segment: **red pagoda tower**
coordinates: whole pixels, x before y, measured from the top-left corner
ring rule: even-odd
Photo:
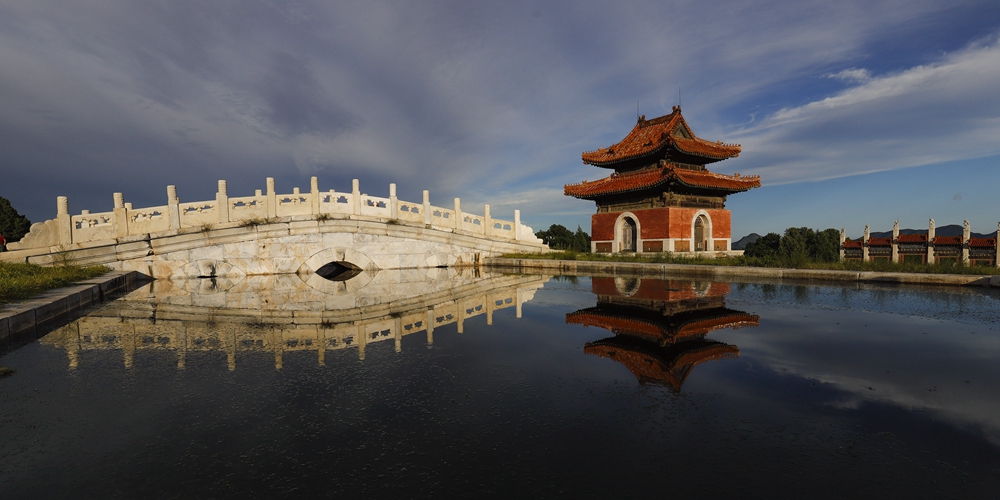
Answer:
[[[611,146],[582,154],[583,163],[616,170],[613,174],[600,180],[563,186],[565,195],[596,201],[597,213],[592,216],[592,252],[727,252],[731,250],[731,215],[724,205],[726,196],[761,186],[759,176],[741,177],[738,173],[730,176],[709,172],[705,165],[740,155],[742,146],[702,140],[693,134],[681,114],[680,106],[675,106],[670,114],[649,120],[642,116],[629,134],[620,142]]]

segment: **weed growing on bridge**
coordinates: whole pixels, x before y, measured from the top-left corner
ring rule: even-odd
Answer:
[[[324,221],[332,219],[332,218],[331,214],[327,213],[321,213],[316,215],[316,220],[320,221]]]
[[[32,264],[0,262],[0,304],[29,298],[47,290],[64,286],[107,273],[111,270],[104,266],[91,266],[87,267],[71,266],[44,267]]]
[[[214,226],[214,224],[210,223],[204,223],[206,224],[202,224],[200,228],[202,232],[208,232],[212,230]]]

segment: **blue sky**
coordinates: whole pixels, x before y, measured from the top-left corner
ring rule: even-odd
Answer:
[[[55,216],[55,196],[69,196],[71,212],[109,210],[116,190],[137,207],[165,204],[165,185],[176,184],[182,202],[211,199],[218,179],[226,179],[233,197],[263,189],[265,176],[276,177],[279,193],[308,187],[308,177],[318,175],[321,189],[349,190],[351,178],[360,178],[363,192],[384,195],[395,181],[401,198],[416,201],[429,188],[433,204],[448,206],[457,195],[468,212],[489,203],[495,217],[511,218],[515,207],[537,231],[553,223],[588,228],[594,203],[562,196],[562,185],[605,176],[608,171],[581,164],[580,152],[617,143],[635,124],[636,102],[647,119],[668,113],[681,92],[685,118],[699,137],[743,144],[742,156],[712,165],[717,173],[761,174],[764,187],[730,197],[734,237],[797,226],[846,228],[858,237],[866,224],[884,231],[898,218],[903,227],[923,228],[932,216],[940,226],[968,219],[976,232],[995,231],[1000,214],[995,194],[1000,175],[1000,3],[994,1],[696,2],[499,2],[156,1],[0,2],[0,194],[35,222]]]

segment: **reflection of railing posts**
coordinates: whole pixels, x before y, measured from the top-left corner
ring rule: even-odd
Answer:
[[[172,185],[167,185],[167,198],[168,206],[167,215],[169,223],[169,227],[173,230],[176,230],[180,228],[180,223],[179,200],[177,196],[176,186]]]
[[[465,307],[462,301],[456,301],[456,319],[457,333],[462,334],[464,333]]]
[[[492,325],[493,323],[494,300],[487,293],[482,300],[485,304],[486,312],[486,317],[487,325]]]
[[[266,202],[267,210],[267,218],[276,217],[277,211],[277,202],[275,189],[274,178],[268,177],[266,180],[266,184],[267,198]]]
[[[424,221],[425,227],[430,227],[432,221],[431,218],[430,202],[429,197],[429,190],[423,190],[423,207]]]
[[[325,366],[325,355],[326,351],[325,338],[326,337],[324,329],[318,329],[317,341],[318,343],[318,362],[320,366]]]
[[[515,292],[516,314],[516,318],[520,319],[522,316],[522,310],[523,298],[522,291],[519,287]]]
[[[179,327],[179,332],[180,348],[178,351],[178,369],[184,370],[186,366],[187,340],[186,329],[182,323]]]
[[[396,192],[396,183],[390,183],[389,188],[389,197],[390,201],[389,205],[390,211],[390,219],[398,219],[398,200]]]
[[[401,351],[402,328],[401,317],[398,316],[394,318],[394,336],[395,352],[400,353]]]
[[[227,190],[227,185],[225,180],[218,180],[218,190],[216,198],[217,204],[217,208],[219,212],[219,223],[227,223],[230,221],[229,204]]]
[[[125,238],[128,234],[127,215],[123,195],[123,193],[117,192],[113,194],[114,204],[112,224],[112,229],[117,238]]]
[[[426,326],[427,344],[432,345],[433,343],[434,319],[434,313],[433,308],[427,310]]]
[[[58,234],[58,241],[60,245],[67,245],[72,243],[72,222],[68,207],[68,198],[64,196],[59,196],[57,199],[57,212]]]
[[[367,341],[365,327],[361,324],[357,324],[357,340],[359,352],[359,359],[364,361],[365,357],[365,349]]]

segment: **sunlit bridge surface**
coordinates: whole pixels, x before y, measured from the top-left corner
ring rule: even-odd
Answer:
[[[338,263],[326,277],[317,274],[153,282],[0,358],[16,374],[0,379],[0,498],[367,498],[486,497],[625,498],[629,497],[832,498],[994,498],[1000,487],[1000,298],[989,290],[789,285],[630,278],[509,275],[443,268],[375,272]]]

